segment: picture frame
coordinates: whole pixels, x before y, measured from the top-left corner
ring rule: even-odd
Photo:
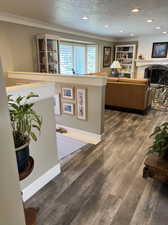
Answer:
[[[74,88],[72,87],[62,87],[61,90],[61,95],[63,99],[74,100],[75,96],[74,95]]]
[[[111,63],[111,56],[112,52],[111,51],[111,47],[104,47],[103,52],[103,67],[110,67]]]
[[[158,43],[153,43],[152,54],[152,58],[165,58],[167,57],[168,47],[168,42],[156,42]]]
[[[74,108],[75,108],[73,103],[65,102],[63,102],[62,105],[62,113],[65,114],[72,115],[73,117],[74,114],[74,110],[75,112]]]
[[[77,102],[76,104],[77,118],[81,120],[86,120],[87,118],[86,106],[87,102],[86,100],[87,94],[87,89],[85,88],[77,88],[76,91],[76,96]]]

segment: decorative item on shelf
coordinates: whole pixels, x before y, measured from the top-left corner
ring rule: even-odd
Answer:
[[[153,43],[152,56],[152,58],[166,58],[167,56],[168,46],[168,42],[160,42],[156,43]]]
[[[60,127],[56,129],[56,132],[61,133],[67,133],[68,131],[64,128]]]
[[[70,115],[74,116],[72,115],[74,115],[74,111],[76,111],[74,109],[75,107],[73,103],[66,102],[62,102],[62,113]]]
[[[142,54],[141,53],[138,57],[139,60],[144,60],[144,58]]]
[[[36,141],[37,141],[37,137],[35,133],[35,129],[39,132],[40,132],[42,123],[42,119],[33,109],[34,103],[29,103],[28,101],[32,98],[38,97],[38,95],[33,94],[35,93],[31,93],[27,96],[20,96],[15,99],[12,95],[8,95],[8,103],[10,115],[11,124],[13,135],[16,152],[16,155],[19,174],[20,173],[27,169],[29,158],[30,158],[29,149],[29,144],[31,140]]]
[[[121,66],[119,62],[120,61],[113,61],[113,62],[110,67],[112,70],[112,76],[114,77],[118,77],[120,72]]]
[[[103,56],[103,67],[110,67],[111,61],[111,47],[104,47]]]
[[[162,124],[161,125],[156,127],[154,131],[151,135],[151,137],[154,137],[154,141],[152,146],[149,147],[149,150],[147,154],[158,154],[160,158],[168,160],[168,122],[166,122]]]
[[[77,103],[77,118],[81,120],[86,120],[87,116],[86,109],[86,99],[87,95],[86,97],[87,92],[86,88],[78,88],[76,89]]]
[[[61,91],[62,97],[63,99],[67,99],[72,100],[75,98],[74,92],[74,88],[72,87],[62,87]]]

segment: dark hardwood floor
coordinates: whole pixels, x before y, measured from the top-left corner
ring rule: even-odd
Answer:
[[[146,180],[142,178],[143,164],[146,152],[152,141],[149,137],[155,126],[163,122],[168,120],[168,113],[156,111],[152,111],[146,116],[114,111],[106,111],[105,116],[105,139],[98,146],[88,145],[79,152],[64,165],[62,169],[62,173],[48,184],[28,201],[25,206],[39,207],[38,220],[38,225],[168,225],[168,187],[150,179]]]

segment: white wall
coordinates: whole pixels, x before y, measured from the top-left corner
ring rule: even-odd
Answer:
[[[17,167],[13,140],[12,136],[12,132],[10,128],[9,116],[8,112],[7,103],[7,97],[5,91],[4,84],[2,76],[1,65],[0,68],[0,145],[1,143],[0,150],[0,225],[13,225],[15,224],[20,225],[24,225],[25,223],[23,208],[21,197]]]
[[[138,40],[138,55],[141,54],[143,55],[145,59],[150,59],[152,54],[152,49],[154,41],[155,42],[168,42],[168,36],[166,35],[159,35],[155,36],[151,35],[153,36],[147,36],[139,37]]]

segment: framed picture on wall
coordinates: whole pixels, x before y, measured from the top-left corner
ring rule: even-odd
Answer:
[[[74,104],[73,103],[63,102],[62,105],[62,113],[70,115],[74,115]]]
[[[157,43],[153,43],[152,56],[152,58],[166,58],[167,56],[168,47],[168,43],[166,42],[159,42]]]
[[[111,63],[111,47],[104,47],[103,54],[103,67],[110,67]]]
[[[86,120],[86,113],[87,115],[86,110],[86,92],[87,92],[86,88],[77,88],[76,90],[77,106],[76,105],[77,109],[77,118],[81,120]]]
[[[73,100],[74,98],[74,88],[72,87],[63,87],[61,91],[62,98],[65,99]]]

